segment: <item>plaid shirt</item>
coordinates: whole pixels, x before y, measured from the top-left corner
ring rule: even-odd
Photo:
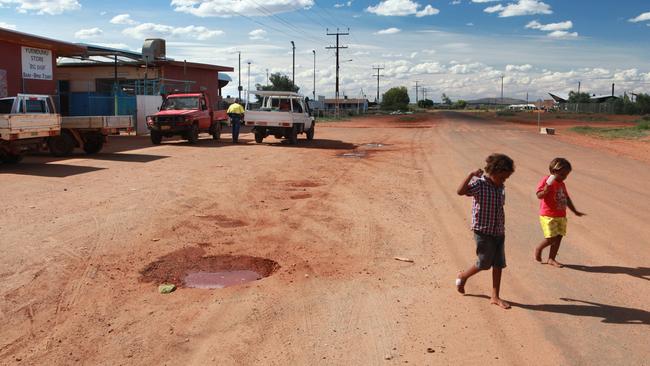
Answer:
[[[469,183],[469,188],[467,195],[473,197],[472,214],[472,221],[471,230],[484,234],[497,236],[504,235],[505,229],[505,217],[504,213],[505,195],[505,188],[496,186],[484,176],[475,179]]]

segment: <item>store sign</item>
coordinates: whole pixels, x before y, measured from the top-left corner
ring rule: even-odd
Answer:
[[[52,53],[50,50],[27,47],[22,47],[22,77],[26,79],[49,80],[53,80],[52,63]]]

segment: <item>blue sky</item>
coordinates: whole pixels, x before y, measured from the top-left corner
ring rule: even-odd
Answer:
[[[266,82],[266,70],[291,75],[291,41],[296,42],[296,81],[304,94],[312,94],[313,50],[316,50],[316,93],[333,97],[335,74],[334,52],[324,48],[335,44],[335,37],[326,35],[326,28],[350,32],[350,36],[341,36],[341,44],[349,47],[341,51],[341,92],[352,98],[364,93],[372,100],[377,92],[373,66],[381,66],[380,93],[392,86],[406,86],[415,100],[415,83],[426,88],[427,97],[439,101],[443,92],[456,100],[498,96],[503,75],[505,96],[534,100],[548,97],[547,92],[567,93],[581,83],[581,90],[597,94],[608,94],[615,82],[617,93],[650,91],[650,0],[629,0],[618,2],[595,0],[377,0],[367,1],[271,0],[170,0],[164,1],[0,0],[0,27],[67,41],[104,45],[139,51],[145,38],[158,37],[167,39],[167,56],[176,59],[237,67],[237,50],[242,52],[242,84],[247,87],[247,62],[251,62],[251,85]],[[225,88],[225,94],[236,94],[235,86]],[[236,72],[232,74],[236,84]]]

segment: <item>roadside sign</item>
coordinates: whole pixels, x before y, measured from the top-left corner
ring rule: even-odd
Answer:
[[[52,61],[52,54],[51,50],[28,47],[22,46],[22,77],[26,79],[49,80],[53,80]]]

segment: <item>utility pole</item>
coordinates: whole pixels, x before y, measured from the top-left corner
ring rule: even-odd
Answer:
[[[292,83],[295,88],[295,45],[294,41],[291,41],[293,54],[292,71]]]
[[[266,72],[266,80],[267,78],[266,84],[268,87],[269,83],[269,70],[267,67]]]
[[[241,51],[237,51],[238,53],[238,75],[239,73],[238,80],[238,98],[241,102],[241,93],[242,89],[241,82]]]
[[[376,103],[379,103],[379,84],[380,70],[384,69],[386,67],[381,67],[377,66],[379,67],[373,67],[374,70],[377,70],[377,74],[372,76],[376,76],[377,78],[377,88]]]
[[[426,97],[427,88],[423,87],[422,86],[423,100],[424,100],[428,99]]]
[[[578,93],[580,93],[581,85],[581,81],[579,81],[578,84]]]
[[[420,82],[416,80],[415,82],[416,96],[416,106],[418,102],[418,91],[419,89],[418,82]]]
[[[504,79],[504,75],[501,75],[501,98],[500,102],[503,106],[503,87]]]
[[[325,49],[336,49],[336,77],[335,98],[335,111],[337,118],[339,115],[339,49],[347,49],[347,46],[339,46],[339,36],[344,35],[349,35],[349,27],[348,32],[342,33],[337,27],[336,33],[329,33],[329,29],[326,29],[327,35],[336,35],[336,46],[329,46]]]
[[[312,50],[314,58],[313,78],[313,100],[317,99],[316,98],[316,94],[315,90],[316,86],[316,54],[315,50]]]

